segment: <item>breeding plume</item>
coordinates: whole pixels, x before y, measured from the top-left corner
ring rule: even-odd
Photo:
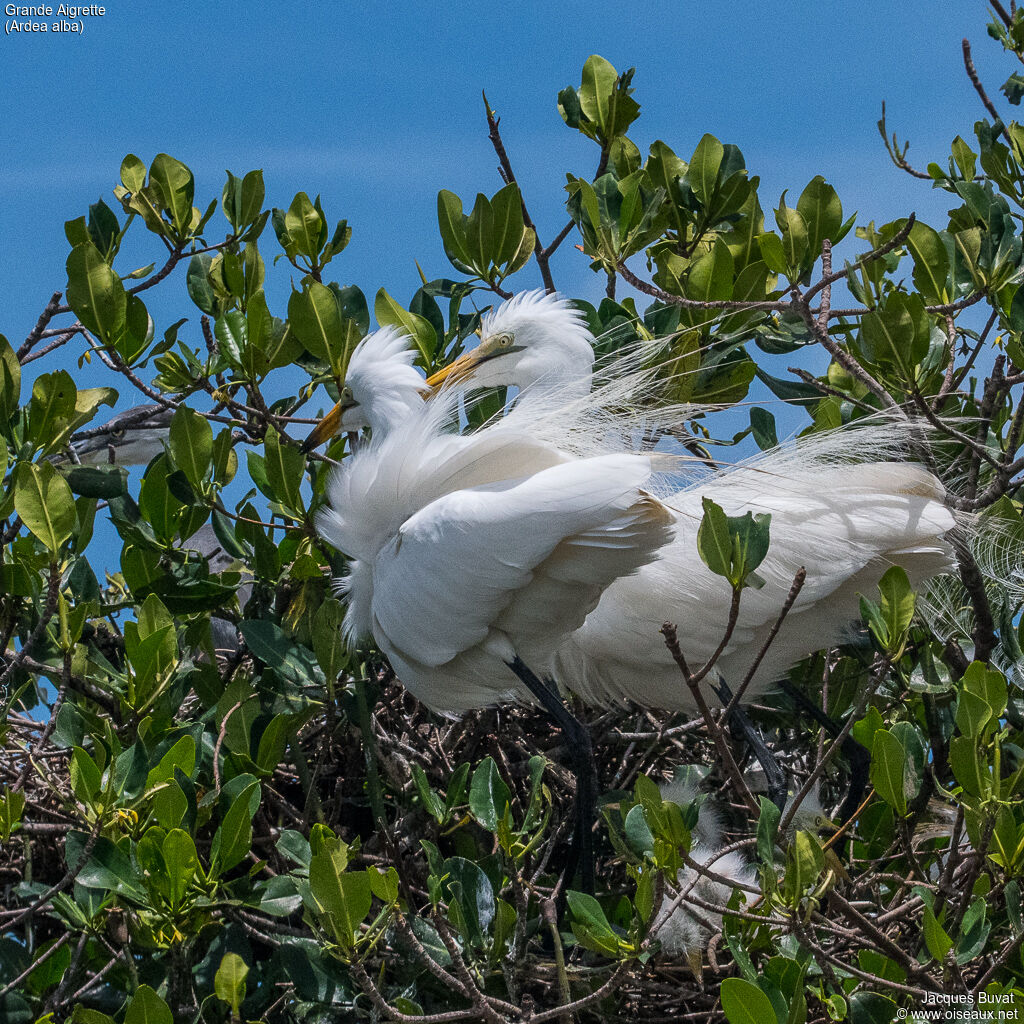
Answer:
[[[702,497],[713,499],[730,517],[750,512],[771,514],[769,554],[758,569],[764,587],[744,590],[736,628],[715,669],[721,680],[743,679],[776,620],[798,569],[806,568],[806,582],[747,694],[765,690],[799,659],[841,641],[845,631],[859,616],[859,594],[872,594],[881,575],[894,563],[902,566],[915,584],[954,566],[948,535],[955,525],[941,482],[919,465],[888,460],[900,447],[892,425],[816,435],[690,483],[662,499],[674,512],[671,541],[636,574],[613,582],[584,624],[561,645],[556,660],[556,678],[585,698],[596,703],[633,702],[649,707],[695,711],[690,692],[658,631],[665,621],[677,625],[681,647],[691,667],[703,664],[719,645],[730,612],[731,587],[702,563],[695,538],[703,515]],[[586,393],[592,381],[592,340],[579,312],[557,297],[534,292],[509,300],[483,322],[481,344],[426,382],[457,381],[468,387],[499,384],[519,387],[526,403],[533,393],[568,381],[573,394]]]

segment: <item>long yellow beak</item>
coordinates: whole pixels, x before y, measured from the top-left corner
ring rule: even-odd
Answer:
[[[477,349],[462,354],[450,364],[426,379],[427,386],[436,390],[445,383],[455,383],[471,376],[475,368],[487,358],[479,355]]]
[[[301,446],[302,452],[307,453],[318,447],[339,433],[341,418],[348,405],[339,401],[318,423],[307,437]]]

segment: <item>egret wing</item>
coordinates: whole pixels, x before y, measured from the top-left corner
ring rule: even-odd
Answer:
[[[423,665],[438,666],[487,639],[492,628],[502,629],[515,646],[529,621],[544,621],[546,633],[561,635],[579,626],[609,581],[643,563],[666,537],[667,514],[658,502],[639,491],[651,471],[648,458],[639,456],[608,456],[559,465],[524,478],[448,493],[414,514],[382,548],[374,565],[372,611],[377,641],[400,650]],[[534,605],[533,619],[513,612],[531,601]]]

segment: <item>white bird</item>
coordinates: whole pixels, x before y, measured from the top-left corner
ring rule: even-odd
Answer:
[[[850,623],[859,618],[859,595],[869,595],[888,566],[900,564],[915,584],[954,567],[949,535],[956,524],[940,480],[917,464],[872,459],[893,454],[900,448],[899,431],[890,425],[816,435],[761,455],[726,471],[695,480],[663,499],[675,511],[672,540],[639,573],[610,585],[597,608],[559,650],[557,678],[586,699],[601,704],[627,700],[649,707],[695,711],[691,696],[658,631],[665,621],[678,625],[680,645],[693,668],[707,661],[723,635],[731,600],[730,584],[707,568],[698,555],[696,536],[703,515],[702,498],[712,498],[730,517],[749,512],[771,514],[769,553],[757,571],[765,585],[744,590],[737,626],[715,669],[723,679],[743,677],[774,624],[799,567],[806,568],[807,578],[791,612],[761,665],[748,696],[764,691],[797,660],[840,641]],[[590,388],[594,342],[579,312],[558,297],[535,292],[514,297],[483,320],[480,345],[426,381],[432,387],[451,380],[468,387],[515,385],[525,397],[566,383],[575,395]]]
[[[901,432],[890,424],[813,436],[690,483],[662,499],[674,512],[671,540],[637,573],[612,582],[582,626],[560,645],[553,668],[556,681],[593,704],[627,703],[694,714],[696,703],[659,631],[666,621],[676,626],[681,649],[693,670],[706,663],[721,643],[729,616],[733,590],[725,579],[711,572],[698,555],[697,534],[703,515],[702,499],[711,498],[730,517],[750,512],[771,514],[769,552],[757,571],[764,585],[744,590],[736,625],[713,670],[721,685],[743,679],[771,634],[799,568],[807,570],[803,588],[745,692],[745,700],[771,689],[798,660],[841,642],[859,615],[860,596],[874,594],[877,582],[892,564],[902,565],[914,585],[955,567],[950,535],[956,526],[942,482],[920,465],[890,460],[901,449]],[[581,313],[557,296],[532,291],[510,299],[483,320],[479,345],[427,380],[427,385],[513,386],[519,389],[521,407],[563,389],[583,413],[593,377],[594,342]],[[772,798],[781,804],[786,784],[770,753],[743,715],[736,718],[773,782]],[[853,809],[866,765],[857,763],[846,809]],[[621,407],[635,412],[644,395],[619,393]],[[708,703],[727,698],[729,688],[718,686]],[[597,406],[608,405],[600,386],[595,389]],[[650,387],[650,379],[637,373],[634,383]]]
[[[723,911],[737,886],[747,891],[758,888],[755,868],[740,850],[728,850],[721,812],[712,799],[700,797],[696,770],[691,767],[677,772],[673,781],[660,786],[662,798],[684,808],[697,803],[697,822],[692,831],[690,858],[698,867],[684,866],[678,871],[674,886],[666,891],[659,909],[650,923],[649,934],[660,941],[664,952],[671,956],[683,956],[698,979],[702,976],[703,953],[712,937],[721,931]]]
[[[343,629],[351,642],[371,635],[406,688],[432,709],[448,714],[511,700],[539,700],[563,729],[578,778],[577,827],[587,871],[587,845],[596,794],[588,735],[542,678],[549,675],[554,652],[567,634],[581,625],[610,581],[636,570],[668,539],[669,511],[645,490],[656,457],[615,453],[579,459],[531,433],[531,417],[513,414],[470,436],[445,432],[456,408],[451,392],[419,407],[375,434],[332,474],[317,525],[322,538],[351,559],[340,587],[349,600]],[[348,375],[353,399],[370,402]]]
[[[392,425],[402,422],[419,409],[430,390],[412,365],[416,352],[410,348],[409,334],[392,326],[386,326],[364,337],[353,351],[346,369],[344,385],[337,403],[312,431],[301,447],[307,452],[337,434],[369,428],[375,437],[386,433]]]
[[[712,938],[721,931],[723,912],[737,887],[743,891],[748,904],[761,891],[756,869],[741,849],[728,849],[734,842],[727,836],[722,811],[715,798],[700,793],[700,772],[695,765],[677,766],[672,780],[660,786],[662,798],[684,809],[696,804],[697,820],[691,832],[692,843],[689,856],[695,866],[685,865],[678,871],[675,883],[665,894],[658,912],[650,922],[649,935],[660,940],[663,951],[671,956],[683,956],[698,979],[702,976],[703,953]],[[825,813],[819,790],[816,786],[799,804],[783,837],[786,844],[791,843],[797,830],[819,833],[825,830],[835,831],[836,825]],[[783,814],[787,811],[794,794],[789,792]],[[748,778],[751,790],[757,788]]]

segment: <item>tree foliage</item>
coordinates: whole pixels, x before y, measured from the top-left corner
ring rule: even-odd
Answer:
[[[670,1019],[686,1010],[738,1022],[889,1021],[934,1002],[983,998],[997,1011],[1024,994],[1024,772],[1019,567],[1024,414],[1024,126],[1000,120],[974,76],[989,117],[952,142],[950,159],[916,171],[882,119],[878,125],[894,163],[949,195],[949,221],[933,227],[908,215],[882,225],[851,214],[820,174],[767,214],[739,147],[710,135],[640,151],[627,134],[641,111],[628,73],[593,55],[556,101],[566,125],[597,145],[596,172],[567,176],[565,230],[539,238],[490,105],[484,111],[504,181],[492,195],[437,195],[439,235],[456,276],[425,279],[408,303],[332,279],[353,229],[305,192],[269,209],[260,170],[228,175],[219,199],[204,194],[186,165],[170,155],[124,157],[113,193],[67,224],[67,278],[17,349],[0,337],[0,699],[4,712],[0,769],[0,1013],[7,1022],[421,1020]],[[606,286],[599,306],[581,302],[604,357],[643,337],[673,335],[662,372],[670,399],[704,406],[679,436],[697,454],[747,437],[768,449],[781,434],[772,411],[745,400],[765,391],[802,409],[800,430],[823,431],[882,414],[914,419],[939,440],[918,453],[949,485],[954,508],[991,525],[1005,552],[1004,579],[985,575],[968,549],[928,614],[898,568],[862,599],[865,630],[848,645],[805,660],[790,675],[870,752],[871,797],[840,842],[796,827],[727,768],[729,740],[715,714],[693,724],[638,709],[589,713],[604,796],[598,891],[551,898],[565,855],[572,796],[555,732],[538,712],[517,707],[442,721],[415,704],[374,649],[348,650],[339,634],[344,608],[329,584],[344,558],[320,542],[312,524],[334,461],[344,463],[353,439],[338,438],[325,457],[299,451],[318,386],[336,400],[353,348],[374,321],[404,327],[429,374],[458,356],[479,323],[478,300],[509,295],[532,272],[553,288],[552,255],[573,238]],[[757,867],[760,895],[736,891],[725,912],[715,959],[672,960],[652,928],[691,858],[694,811],[664,801],[657,784],[679,762],[710,765],[737,841]],[[137,480],[118,465],[77,466],[63,454],[121,397],[172,411],[165,447]],[[836,804],[850,771],[836,744],[783,698],[757,717],[802,795],[818,786]],[[760,516],[729,517],[707,502],[698,553],[743,599],[770,542],[770,523]],[[997,6],[991,35],[1024,60],[1024,13]],[[56,360],[73,351],[106,367],[109,385],[81,389]],[[155,286],[179,296],[182,318],[156,325],[145,304]],[[121,252],[128,232],[149,238],[160,260],[130,271]],[[286,308],[272,309],[264,287],[270,273],[293,277]],[[695,690],[711,669],[680,663]],[[119,539],[116,549],[97,542],[106,518]],[[1003,86],[1009,103],[1020,102],[1020,74]],[[494,396],[473,417],[501,407]]]

